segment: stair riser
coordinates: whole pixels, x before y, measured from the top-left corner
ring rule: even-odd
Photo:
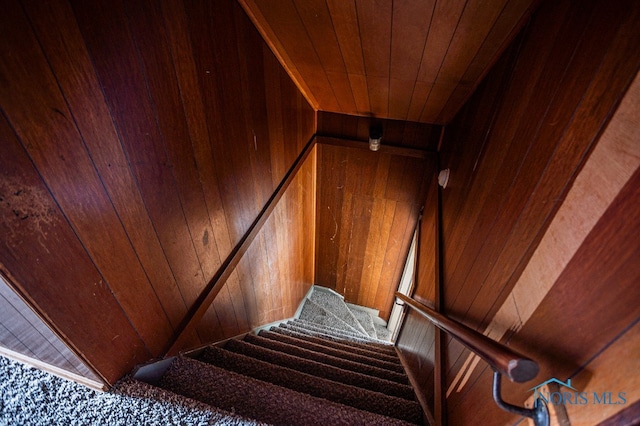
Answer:
[[[400,363],[392,362],[378,359],[375,353],[340,343],[332,340],[328,340],[318,337],[300,333],[292,329],[278,328],[270,330],[270,331],[319,345],[354,354],[368,359],[369,364],[382,368],[401,373],[405,372],[404,371]]]
[[[412,422],[420,421],[422,416],[420,406],[415,402],[393,397],[352,386],[346,385],[286,368],[278,366],[246,356],[229,352],[223,349],[211,347],[204,352],[201,359],[210,364],[279,386],[327,400],[344,404],[363,410]]]
[[[178,358],[159,383],[164,389],[236,414],[274,425],[314,424],[343,425],[361,424],[365,425],[398,425],[407,424],[400,420],[379,415],[340,404],[317,398],[247,377],[193,360],[182,358]]]
[[[337,382],[359,387],[365,389],[409,400],[416,400],[412,388],[408,386],[403,386],[397,383],[339,368],[332,365],[321,362],[308,359],[300,358],[250,343],[238,341],[233,341],[225,345],[224,349],[240,354],[283,367],[290,368],[300,372],[313,375]]]
[[[295,333],[313,338],[319,339],[323,342],[331,342],[336,345],[346,349],[355,351],[364,355],[390,363],[399,363],[397,355],[391,355],[387,353],[380,352],[377,347],[370,347],[360,343],[338,338],[330,335],[305,329],[291,324],[283,324],[270,330],[287,330]]]
[[[350,340],[356,343],[358,343],[367,347],[374,347],[382,353],[396,354],[393,348],[388,342],[379,341],[369,337],[364,336],[360,334],[346,332],[330,327],[312,323],[301,319],[297,319],[283,323],[296,326],[312,331],[316,331],[326,335],[333,336],[341,339]]]
[[[404,374],[371,365],[369,358],[360,356],[350,353],[326,347],[319,347],[318,345],[280,334],[267,331],[263,331],[257,336],[250,336],[263,338],[263,346],[276,350],[309,359],[321,358],[328,362],[332,362],[337,367],[347,369],[402,384],[409,384],[408,377]]]

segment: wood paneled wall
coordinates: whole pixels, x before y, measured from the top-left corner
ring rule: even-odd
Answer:
[[[411,240],[424,199],[431,170],[435,167],[435,156],[424,153],[414,157],[370,151],[364,142],[361,148],[329,144],[327,139],[318,138],[318,170],[316,248],[316,284],[331,288],[344,295],[346,301],[378,309],[382,318],[388,318]]]
[[[582,243],[571,262],[561,267],[562,275],[557,279],[548,275],[566,249],[555,236],[548,237],[551,248],[538,253],[537,278],[511,293],[566,197],[622,97],[640,67],[640,55],[635,41],[640,39],[640,5],[632,2],[578,1],[544,2],[525,30],[490,73],[447,130],[441,151],[441,168],[451,168],[450,186],[442,192],[444,309],[451,316],[491,335],[496,328],[505,327],[504,334],[497,335],[526,353],[539,358],[543,366],[540,382],[554,376],[565,380],[620,336],[638,317],[639,294],[631,282],[638,279],[637,267],[627,262],[638,255],[638,244],[627,237],[636,234],[637,213],[628,219],[623,212],[636,212],[633,177],[617,196],[604,204],[606,212],[594,213],[597,224]],[[461,345],[450,339],[447,349],[447,405],[450,424],[502,424],[513,420],[491,402],[491,371],[481,361],[477,369]],[[587,190],[602,180],[602,172],[596,172],[578,197],[586,204],[579,211],[591,211],[603,202]],[[597,171],[610,166],[616,173],[630,167],[610,162],[614,152],[630,153],[634,139],[598,159]],[[522,301],[537,297],[543,284],[552,290],[539,296],[541,303],[530,318],[524,314]],[[510,300],[516,300],[513,317],[527,324],[491,322],[499,311],[514,307]],[[537,383],[505,388],[511,402],[523,401],[527,390]],[[571,221],[571,216],[561,224],[573,235],[582,230],[583,220]]]
[[[51,330],[11,288],[0,275],[0,346],[40,362],[45,363],[80,376],[99,382],[100,380],[66,345],[59,337],[54,334]]]
[[[411,309],[406,308],[406,315],[401,330],[396,340],[396,345],[401,352],[405,361],[409,365],[419,392],[429,408],[431,416],[437,418],[436,411],[437,392],[435,387],[436,373],[436,338],[437,329],[433,325],[426,323],[421,316]],[[439,189],[437,181],[437,171],[434,167],[430,174],[427,194],[421,219],[419,223],[418,256],[419,261],[416,267],[414,279],[414,291],[410,296],[416,300],[437,310],[437,301],[439,278],[439,246],[438,229]]]
[[[317,112],[317,135],[360,141],[368,141],[371,124],[379,126],[383,132],[382,145],[387,145],[414,148],[429,151],[436,151],[441,134],[442,126],[415,122],[348,115],[321,111]]]
[[[34,304],[108,382],[112,383],[135,365],[161,353],[197,296],[255,218],[314,131],[316,116],[235,1],[176,0],[115,2],[5,0],[0,20],[0,139],[0,207],[2,211],[2,237],[0,263],[25,298]],[[224,292],[199,331],[227,336],[247,327],[246,318],[261,317],[247,299],[226,303],[236,290]],[[230,280],[230,288],[238,282],[260,282],[266,272],[253,271],[250,281]],[[284,213],[275,216],[271,228],[289,227]],[[299,196],[290,196],[287,203],[301,202]],[[203,336],[193,336],[192,345],[200,342]],[[265,236],[264,245],[277,244]]]
[[[293,317],[300,303],[314,281],[314,257],[316,161],[316,151],[315,147],[300,169],[251,245],[243,256],[226,286],[216,298],[198,326],[198,333],[205,342],[217,341],[243,333],[258,326]],[[221,327],[211,327],[219,321]]]
[[[409,367],[412,375],[416,378],[415,384],[419,385],[415,387],[416,392],[421,394],[421,398],[425,401],[432,419],[435,414],[435,374],[436,368],[435,364],[436,356],[435,348],[436,332],[436,327],[429,323],[425,323],[424,319],[414,311],[407,308],[401,332],[396,340],[397,347],[401,352],[405,361]]]

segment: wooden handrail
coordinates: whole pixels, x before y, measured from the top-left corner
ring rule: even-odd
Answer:
[[[439,328],[446,332],[483,359],[496,371],[507,377],[514,382],[522,383],[535,378],[539,371],[539,367],[537,363],[506,346],[458,322],[447,317],[403,294],[396,292],[395,296]]]

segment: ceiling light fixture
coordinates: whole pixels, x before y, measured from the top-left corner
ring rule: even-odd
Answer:
[[[382,136],[382,128],[378,126],[373,125],[370,127],[369,140],[369,149],[372,151],[378,151],[380,147]]]

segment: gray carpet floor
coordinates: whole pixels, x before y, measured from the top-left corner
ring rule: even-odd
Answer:
[[[169,392],[134,381],[124,379],[108,392],[98,392],[0,356],[0,425],[111,425],[256,425],[257,423],[243,419],[232,414],[213,410],[209,406],[187,398],[179,397]]]

